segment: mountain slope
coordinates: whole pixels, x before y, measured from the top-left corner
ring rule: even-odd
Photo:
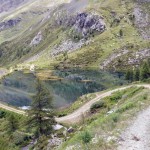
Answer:
[[[0,58],[1,66],[13,66],[21,64],[26,67],[30,64],[34,64],[40,68],[46,68],[48,67],[57,68],[84,67],[101,69],[124,70],[133,66],[137,66],[145,59],[150,57],[149,31],[149,26],[149,1],[144,1],[114,0],[116,1],[111,0],[105,1],[101,0],[94,2],[86,0],[78,1],[74,0],[70,1],[56,1],[54,2],[45,0],[41,1],[31,2],[25,5],[13,14],[11,19],[14,21],[14,26],[10,27],[6,26],[7,27],[0,32]],[[1,23],[6,23],[11,18],[8,15]],[[141,17],[146,19],[140,20]]]
[[[3,13],[5,13],[10,11],[16,8],[22,4],[23,3],[25,3],[29,1],[30,0],[0,0],[1,5],[0,6],[0,14]]]

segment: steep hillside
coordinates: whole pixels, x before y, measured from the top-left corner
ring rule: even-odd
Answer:
[[[86,0],[79,1],[75,0],[69,1],[70,0],[54,1],[43,0],[45,1],[39,1],[31,2],[23,6],[19,9],[13,12],[13,14],[4,18],[0,24],[0,62],[1,66],[13,66],[21,64],[21,65],[26,67],[30,64],[34,64],[40,68],[64,68],[77,67],[118,70],[124,70],[133,66],[137,66],[145,59],[150,57],[150,46],[149,39],[150,35],[149,30],[150,14],[149,7],[150,0],[141,1],[117,0],[109,0],[105,1],[101,0],[94,2]]]
[[[0,5],[1,3],[0,8],[0,13],[5,13],[10,11],[16,8],[22,4],[23,3],[25,3],[30,0],[0,0]]]
[[[149,89],[132,87],[124,90],[115,92],[110,96],[104,98],[98,99],[100,101],[91,106],[88,115],[89,117],[80,116],[82,123],[78,125],[74,126],[74,131],[71,133],[67,133],[67,138],[70,134],[70,138],[57,148],[60,150],[69,150],[73,149],[75,150],[79,149],[102,150],[106,149],[107,150],[124,150],[125,147],[127,150],[134,149],[140,150],[149,149],[148,145],[149,137],[148,130],[149,132],[149,119],[146,119],[148,116],[150,108],[149,105],[149,97],[150,99]],[[76,113],[72,115],[74,123],[75,121],[75,116],[78,114]],[[68,123],[69,121],[69,114],[68,116]],[[103,95],[107,96],[104,93]]]

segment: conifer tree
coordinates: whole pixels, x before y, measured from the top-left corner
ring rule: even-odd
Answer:
[[[140,80],[148,79],[150,76],[150,69],[147,61],[144,61],[140,69]]]
[[[134,80],[135,81],[139,81],[140,79],[140,71],[137,67],[134,72],[134,76],[133,74],[134,78],[133,76]]]
[[[125,77],[126,79],[127,80],[132,82],[133,80],[133,71],[131,70],[127,70]]]
[[[13,114],[10,114],[9,118],[8,116],[8,122],[7,126],[8,132],[10,132],[11,133],[16,131],[18,127],[18,122],[14,115]]]
[[[28,122],[30,126],[35,128],[36,130],[36,136],[38,137],[42,135],[47,135],[51,133],[52,131],[52,125],[55,124],[54,117],[54,113],[52,107],[53,109],[52,102],[53,98],[52,97],[48,90],[44,88],[42,84],[38,78],[37,80],[37,84],[36,89],[37,93],[36,94],[33,98],[31,106],[31,109],[29,111],[29,116],[30,118]]]

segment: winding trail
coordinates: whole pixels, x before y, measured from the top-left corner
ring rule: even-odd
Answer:
[[[111,95],[112,93],[117,91],[122,90],[129,88],[133,86],[142,87],[149,88],[150,90],[150,84],[141,84],[137,85],[132,85],[124,87],[121,87],[107,92],[100,94],[98,94],[96,98],[93,99],[88,102],[72,113],[66,116],[58,118],[55,118],[55,120],[59,123],[73,124],[77,123],[81,121],[82,118],[83,120],[83,114],[85,117],[87,113],[90,109],[90,108],[93,104],[101,99]],[[16,109],[16,108],[11,107],[0,103],[0,108],[6,109],[7,110],[12,111],[16,113],[25,115],[26,113],[25,111]]]
[[[14,108],[10,106],[5,105],[0,103],[0,108],[13,112],[14,112],[18,114],[25,115],[27,113],[25,111],[17,109],[18,108]]]
[[[119,90],[123,90],[133,86],[143,87],[148,88],[150,89],[150,84],[140,84],[138,85],[132,85],[124,87],[118,88],[114,90],[109,91],[102,94],[100,94],[95,98],[91,100],[84,105],[82,106],[74,112],[68,115],[63,117],[57,118],[56,119],[57,122],[62,123],[72,124],[80,122],[83,118],[83,115],[86,116],[86,114],[90,109],[91,106],[96,102],[105,97],[109,96],[114,92],[118,91]]]
[[[121,138],[122,140],[118,143],[119,145],[117,149],[118,150],[150,150],[150,107],[138,114],[136,120],[134,120],[132,124],[121,134]],[[66,116],[59,118],[55,118],[58,123],[76,123],[81,120],[83,115],[85,115],[88,110],[90,109],[91,105],[103,98],[107,96],[109,96],[114,92],[118,91],[119,90],[123,90],[133,86],[142,87],[144,87],[150,89],[150,84],[141,84],[137,85],[132,85],[124,87],[118,88],[114,90],[109,91],[102,94],[98,94],[97,97],[88,102],[84,105],[78,109],[74,112]],[[12,111],[19,114],[26,115],[26,112],[22,110],[19,110],[15,108],[9,106],[3,105],[5,104],[0,104],[0,108],[6,109],[7,110]]]

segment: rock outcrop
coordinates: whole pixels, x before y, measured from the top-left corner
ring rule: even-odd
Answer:
[[[138,67],[144,59],[146,59],[150,58],[150,49],[143,49],[141,50],[140,50],[136,52],[127,50],[123,50],[119,52],[116,52],[106,59],[100,66],[101,69],[106,69],[104,70],[111,69],[116,70],[117,68],[121,66],[121,68],[128,66]]]
[[[52,50],[51,54],[53,57],[58,55],[62,53],[68,52],[72,52],[78,49],[82,48],[83,45],[87,45],[92,41],[89,40],[85,41],[87,40],[83,40],[83,39],[77,42],[75,42],[70,39],[69,39],[65,41],[64,41],[59,45],[55,45],[53,49]]]
[[[6,12],[13,9],[14,8],[18,7],[19,5],[25,2],[30,1],[28,0],[0,0],[0,13]]]
[[[30,44],[30,46],[34,46],[39,44],[42,40],[42,32],[40,31],[33,39]]]
[[[83,37],[86,37],[90,35],[88,34],[91,34],[96,31],[100,32],[100,33],[104,31],[106,28],[105,22],[104,21],[102,17],[98,15],[85,13],[84,12],[73,16],[67,16],[57,19],[57,23],[58,25],[62,25],[66,27],[71,27],[73,31],[79,33],[79,34],[81,33]]]
[[[135,24],[136,26],[139,30],[141,34],[144,39],[150,39],[150,12],[148,8],[146,9],[141,6],[144,5],[150,5],[150,0],[138,0],[138,3],[134,9],[134,13],[133,13],[135,17]],[[143,3],[145,4],[142,4]]]
[[[11,19],[0,23],[0,31],[10,28],[16,26],[20,21],[21,23],[21,18],[17,18],[15,19]]]

